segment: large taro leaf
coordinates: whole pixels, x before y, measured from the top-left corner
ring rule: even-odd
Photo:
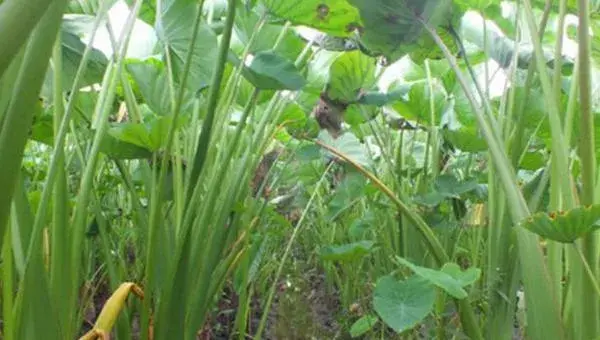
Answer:
[[[198,10],[196,1],[184,1],[166,0],[161,2],[162,4],[160,20],[157,23],[156,31],[161,42],[167,46],[173,65],[176,81],[181,81],[177,77],[182,74],[190,43],[192,39],[195,16]],[[193,93],[209,84],[211,79],[217,54],[217,37],[215,33],[209,26],[202,24],[199,28],[192,54],[192,58],[189,76],[185,87]]]
[[[296,25],[305,25],[336,36],[349,36],[360,24],[360,17],[356,8],[352,6],[345,0],[304,0],[300,1],[280,0],[263,0],[264,4],[271,13],[276,16],[288,20]]]
[[[546,213],[541,212],[533,215],[522,222],[521,226],[544,238],[563,243],[571,243],[593,231],[600,229],[600,205],[582,206],[567,211]]]
[[[416,50],[420,47],[428,47],[429,51],[433,51],[429,46],[433,46],[423,25],[422,21],[434,29],[441,25],[450,23],[453,8],[451,0],[347,0],[354,6],[359,9],[363,25],[361,41],[365,48],[373,53],[383,55],[392,60],[396,60],[408,53]],[[426,55],[421,52],[421,57]]]
[[[386,324],[397,332],[401,333],[414,327],[426,317],[433,310],[433,306],[435,299],[435,289],[428,281],[418,276],[412,276],[403,281],[399,281],[391,276],[386,276],[379,279],[375,287],[373,301],[374,308],[377,313]]]

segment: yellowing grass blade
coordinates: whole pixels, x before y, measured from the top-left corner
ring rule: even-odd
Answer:
[[[97,319],[93,329],[88,332],[79,339],[82,340],[107,339],[110,332],[130,293],[132,293],[143,299],[144,294],[141,288],[135,284],[130,282],[127,282],[120,285],[117,289],[106,302],[100,314]]]

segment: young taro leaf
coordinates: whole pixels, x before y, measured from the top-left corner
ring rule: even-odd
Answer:
[[[278,17],[288,20],[294,24],[308,26],[336,36],[347,36],[360,26],[360,17],[357,9],[349,4],[347,0],[334,0],[330,1],[314,0],[293,1],[285,0],[263,0],[264,5],[268,8],[269,12]]]
[[[278,124],[285,126],[291,134],[295,133],[301,134],[304,130],[307,124],[308,120],[307,116],[303,109],[298,104],[294,103],[288,103],[284,109],[281,117]]]
[[[358,98],[361,90],[371,88],[375,82],[375,77],[376,59],[369,57],[358,51],[344,53],[339,56],[330,67],[327,95],[330,99],[348,103],[355,102]]]
[[[448,104],[448,101],[444,92],[440,86],[433,86],[434,90],[433,97],[435,113],[435,122],[431,122],[430,105],[430,96],[431,98],[429,87],[425,81],[420,81],[420,82],[413,84],[409,92],[409,98],[408,102],[401,100],[397,101],[392,107],[403,117],[408,120],[418,121],[427,125],[438,125],[445,110]]]
[[[596,230],[600,229],[600,205],[594,205],[590,206],[581,206],[565,212],[537,213],[528,218],[520,224],[521,226],[544,238],[563,243],[571,243],[584,236]]]
[[[411,269],[414,273],[447,292],[450,295],[458,299],[463,299],[468,296],[467,292],[462,287],[461,282],[456,279],[452,276],[444,272],[431,269],[415,265],[408,261],[400,257],[396,256],[395,259],[401,264]]]
[[[350,330],[350,334],[352,338],[360,337],[369,331],[377,324],[378,320],[377,316],[371,315],[365,315],[358,320],[351,326]]]
[[[373,301],[374,309],[383,321],[390,327],[399,333],[410,329],[414,327],[426,317],[432,311],[435,300],[435,288],[428,281],[418,276],[414,275],[403,281],[399,281],[391,276],[385,276],[379,279],[375,287]]]
[[[354,261],[359,259],[363,257],[371,252],[374,246],[374,241],[365,241],[359,242],[337,246],[327,246],[322,248],[320,255],[323,260],[334,261]]]
[[[158,151],[162,146],[166,139],[171,120],[172,120],[171,116],[164,116],[162,117],[158,117],[147,123],[122,123],[112,127],[108,130],[110,135],[121,141],[133,144],[146,149],[152,152]],[[179,126],[183,121],[183,119],[179,119],[177,123]]]
[[[319,133],[319,139],[322,143],[327,145],[347,156],[352,160],[362,166],[368,166],[372,165],[372,161],[368,154],[366,147],[362,144],[354,134],[346,133],[335,139],[332,138],[329,133]]]
[[[464,287],[468,286],[476,282],[480,278],[481,274],[481,270],[478,268],[469,268],[463,272],[459,265],[455,263],[446,263],[441,269],[442,272],[446,273],[451,276],[460,283],[461,286]]]

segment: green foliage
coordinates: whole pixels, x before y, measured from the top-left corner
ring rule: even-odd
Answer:
[[[319,1],[321,0],[308,0],[300,2],[296,2],[281,0],[263,0],[264,4],[272,14],[285,19],[297,25],[306,25],[337,36],[346,36],[351,34],[353,29],[357,28],[361,21],[357,10],[353,7],[345,0]]]
[[[409,268],[417,275],[425,279],[432,284],[442,289],[450,295],[458,299],[463,299],[468,296],[467,292],[462,288],[469,284],[467,279],[466,284],[463,275],[456,276],[455,275],[460,274],[455,271],[452,271],[452,267],[446,267],[446,271],[451,271],[454,275],[451,274],[443,270],[439,271],[415,265],[408,261],[400,257],[396,257],[396,260],[401,264]],[[471,275],[474,273],[469,273],[467,275]]]
[[[377,324],[378,320],[377,316],[369,315],[365,315],[355,322],[350,329],[350,333],[353,338],[356,338],[361,336],[368,332]]]
[[[363,241],[354,243],[336,246],[329,246],[322,248],[320,254],[323,259],[329,261],[354,261],[363,257],[371,252],[374,245],[373,241]]]
[[[589,297],[599,293],[597,239],[600,217],[597,176],[600,125],[597,93],[587,81],[598,73],[598,0],[590,2],[590,46],[579,46],[592,62],[582,58],[576,74],[572,59],[557,51],[559,7],[553,3],[544,32],[537,32],[546,1],[525,1],[519,6],[488,0],[333,0],[329,1],[251,0],[80,1],[66,2],[4,0],[0,6],[0,35],[8,38],[0,51],[0,165],[0,204],[2,339],[75,338],[88,331],[85,325],[101,325],[87,335],[119,338],[192,339],[197,337],[366,338],[424,337],[512,339],[516,332],[532,339],[594,339],[599,335],[600,306]],[[143,290],[143,301],[119,302],[120,314],[99,315],[101,304],[112,310],[109,294],[123,284]],[[585,15],[575,1],[568,0],[565,13]],[[573,24],[564,35],[569,45],[578,39]],[[522,283],[526,307],[514,303]],[[335,132],[322,122],[341,123]],[[467,51],[459,51],[457,38],[463,41]],[[137,47],[146,38],[153,46]]]
[[[413,328],[427,316],[432,312],[435,299],[435,288],[426,280],[417,276],[412,276],[405,280],[399,281],[391,276],[386,276],[378,279],[374,293],[373,302],[375,310],[383,321],[396,332],[400,333]]]
[[[600,204],[587,207],[579,207],[566,211],[546,213],[540,212],[523,221],[522,226],[546,239],[564,243],[571,243],[600,228],[598,222],[600,219]]]

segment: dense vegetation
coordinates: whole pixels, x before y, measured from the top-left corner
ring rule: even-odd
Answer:
[[[600,174],[596,168],[600,153],[600,97],[597,92],[600,43],[600,0],[154,0],[0,0],[0,338],[5,339],[484,339],[600,339]]]

